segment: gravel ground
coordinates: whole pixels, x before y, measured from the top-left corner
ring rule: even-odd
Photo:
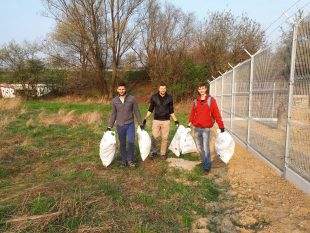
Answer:
[[[210,216],[208,228],[212,232],[281,232],[286,233],[310,232],[310,196],[305,194],[277,174],[266,164],[257,158],[240,145],[236,144],[235,155],[227,166],[222,163],[215,157],[211,177],[218,183],[222,185],[227,185],[226,195],[224,195],[223,199],[218,206],[212,206],[212,204],[206,207],[210,209]],[[211,148],[214,156],[214,147]]]

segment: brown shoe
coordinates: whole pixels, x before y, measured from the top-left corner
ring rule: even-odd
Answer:
[[[161,155],[161,159],[163,160],[167,160],[167,155]]]

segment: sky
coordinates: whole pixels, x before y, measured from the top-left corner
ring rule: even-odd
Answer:
[[[12,40],[19,42],[26,40],[30,41],[37,40],[43,40],[49,32],[53,29],[54,23],[52,19],[43,16],[44,8],[41,0],[0,0],[0,46]],[[197,18],[203,20],[208,14],[210,12],[217,10],[231,10],[236,15],[241,15],[242,13],[246,13],[251,17],[263,25],[263,29],[267,27],[283,13],[287,9],[295,3],[297,4],[288,12],[288,16],[299,7],[307,5],[307,10],[309,10],[310,0],[160,0],[163,2],[165,1],[173,4],[181,8],[187,12],[193,12]],[[274,26],[275,28],[277,23],[279,24],[281,20],[279,20]],[[283,21],[286,17],[282,17]]]

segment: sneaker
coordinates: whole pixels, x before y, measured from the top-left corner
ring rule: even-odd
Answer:
[[[151,153],[150,156],[153,160],[154,159],[157,157],[157,153],[155,152],[153,153]]]
[[[204,173],[205,177],[206,176],[210,174],[210,170],[205,170]]]
[[[135,163],[131,161],[129,161],[128,164],[129,167],[136,167]]]
[[[127,167],[127,163],[125,162],[121,162],[120,168],[121,167],[123,168]]]

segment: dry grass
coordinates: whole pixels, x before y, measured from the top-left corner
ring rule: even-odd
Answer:
[[[18,217],[13,219],[8,220],[7,223],[23,222],[32,220],[36,220],[45,219],[46,222],[46,219],[55,218],[53,217],[57,217],[62,213],[60,212],[56,212],[54,213],[50,213],[41,215],[27,216]]]
[[[269,167],[263,162],[247,152],[243,147],[237,145],[235,155],[229,164],[227,177],[231,186],[230,193],[235,194],[235,200],[234,205],[238,206],[240,210],[238,222],[242,225],[246,226],[251,225],[253,226],[263,219],[270,224],[259,232],[309,232],[310,226],[305,223],[309,223],[310,201],[309,197],[296,188],[291,184],[279,176]]]
[[[26,126],[29,127],[34,127],[35,125],[35,123],[33,119],[31,118],[26,122]]]
[[[38,116],[38,121],[42,123],[47,126],[50,125],[60,124],[65,125],[76,125],[80,123],[92,124],[95,123],[100,123],[101,119],[101,117],[100,113],[96,111],[92,112],[84,113],[80,115],[76,114],[74,110],[67,112],[65,110],[61,109],[57,112],[59,113],[51,114],[46,114],[43,110]],[[30,126],[32,123],[31,119],[27,122]]]
[[[193,102],[192,100],[185,100],[187,101],[183,101],[179,103],[175,104],[174,109],[176,110],[174,111],[178,113],[182,113],[189,114],[190,113]]]
[[[87,122],[89,124],[95,123],[99,123],[101,120],[101,118],[100,113],[96,112],[91,112],[89,113],[84,113],[80,116],[80,120],[83,122]]]
[[[5,128],[10,122],[14,121],[15,117],[13,116],[6,116],[0,119],[0,128],[1,130]]]
[[[21,99],[17,98],[11,99],[2,99],[4,98],[0,99],[0,109],[1,111],[5,111],[3,116],[1,113],[0,118],[0,129],[2,130],[11,122],[15,120],[16,112],[21,106]]]
[[[24,216],[18,217],[14,219],[8,220],[7,223],[11,225],[15,232],[27,232],[27,228],[32,225],[35,225],[36,227],[37,232],[44,232],[48,224],[58,218],[62,213],[60,212],[57,212],[53,213],[45,214],[41,215],[29,216]]]
[[[13,110],[19,108],[21,105],[21,101],[22,103],[21,99],[17,98],[13,98],[11,99],[0,99],[0,109],[3,110]]]
[[[111,100],[104,97],[87,97],[71,95],[66,96],[62,97],[61,97],[54,99],[55,101],[65,103],[91,103],[106,104],[110,104]]]

